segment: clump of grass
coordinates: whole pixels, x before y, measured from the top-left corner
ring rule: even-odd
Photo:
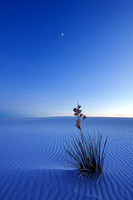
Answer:
[[[88,133],[85,137],[84,135],[82,127],[82,123],[86,118],[86,117],[83,113],[82,115],[82,110],[80,110],[81,106],[79,105],[76,106],[78,107],[73,109],[73,110],[76,117],[76,126],[79,132],[79,136],[77,137],[72,137],[72,146],[70,145],[66,142],[66,144],[65,151],[68,156],[70,156],[72,161],[68,161],[71,165],[71,167],[73,167],[77,169],[81,172],[81,175],[84,175],[91,178],[93,176],[91,175],[96,175],[97,179],[99,178],[102,173],[103,169],[103,166],[107,148],[107,136],[103,144],[103,148],[102,145],[102,134],[97,134],[97,137],[95,137]]]

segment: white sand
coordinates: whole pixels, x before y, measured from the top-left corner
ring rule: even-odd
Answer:
[[[80,199],[85,200],[95,200],[99,198],[101,200],[129,200],[133,199],[133,119],[87,118],[86,123],[85,130],[97,131],[98,130],[102,132],[103,136],[108,135],[108,141],[109,145],[107,154],[105,160],[103,174],[98,184],[95,179],[91,180],[87,179],[81,180],[72,168],[66,168],[63,166],[67,165],[66,158],[63,148],[65,138],[70,143],[70,137],[75,130],[76,133],[76,129],[74,126],[74,118],[45,118],[43,119],[11,120],[0,120],[0,200],[67,200],[71,199],[76,200]]]

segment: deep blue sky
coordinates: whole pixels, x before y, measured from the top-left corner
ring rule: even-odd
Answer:
[[[93,116],[133,116],[133,0],[50,0],[36,1],[5,1],[0,2],[0,116],[42,116],[65,115],[71,115],[73,107],[79,102],[82,106],[84,113]],[[60,35],[64,32],[64,36]]]

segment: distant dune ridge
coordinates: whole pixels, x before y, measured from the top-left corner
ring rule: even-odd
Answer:
[[[109,146],[104,165],[103,175],[98,183],[94,180],[85,179],[81,180],[75,170],[71,168],[65,168],[66,162],[66,156],[63,149],[64,139],[71,143],[71,134],[77,134],[74,125],[74,117],[55,117],[50,118],[10,120],[6,119],[0,120],[0,200],[72,200],[98,200],[132,200],[133,194],[133,118],[87,118],[85,121],[85,129],[92,132],[102,131],[103,137],[109,136]]]

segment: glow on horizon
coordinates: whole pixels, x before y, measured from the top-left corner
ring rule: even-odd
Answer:
[[[87,117],[107,117],[122,118],[133,118],[133,115],[132,115],[128,114],[130,115],[122,114],[94,114],[96,115],[92,114],[86,114]],[[53,113],[52,115],[48,115],[48,116],[43,115],[33,116],[34,117],[75,117],[73,113],[54,113],[56,114]]]
[[[110,114],[105,114],[101,115],[85,115],[88,117],[106,117],[109,118],[107,117],[118,118],[133,118],[133,115],[118,114],[114,115]],[[63,114],[54,114],[49,116],[45,116],[41,115],[42,116],[37,116],[38,117],[74,117],[74,115],[72,114],[67,114],[63,113],[65,114],[61,113]],[[33,116],[33,117],[37,117],[35,116]]]

